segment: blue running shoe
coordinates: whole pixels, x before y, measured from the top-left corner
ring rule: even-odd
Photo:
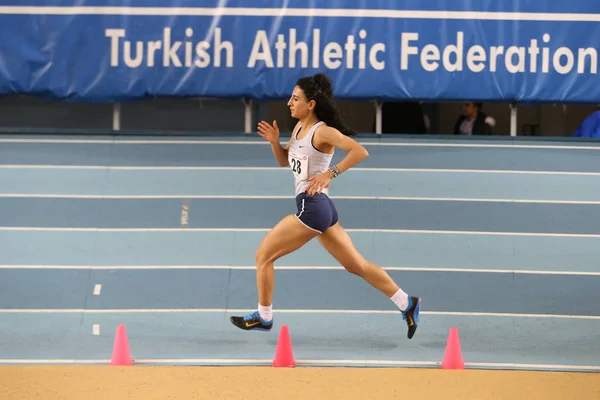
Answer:
[[[252,313],[242,317],[238,316],[231,316],[230,321],[237,327],[244,330],[255,330],[270,331],[273,325],[273,321],[272,320],[268,322],[262,319],[258,311]]]
[[[402,312],[402,318],[406,321],[408,326],[408,331],[407,336],[410,340],[414,335],[418,326],[419,320],[419,314],[421,302],[421,298],[411,296],[409,299],[409,304],[406,310]]]

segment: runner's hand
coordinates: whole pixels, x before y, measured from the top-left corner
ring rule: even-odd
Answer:
[[[332,173],[329,171],[325,171],[325,172],[311,177],[306,180],[310,183],[306,189],[308,195],[312,196],[316,194],[320,194],[323,188],[327,187],[332,178]]]
[[[279,140],[279,129],[276,120],[274,120],[272,125],[265,121],[260,121],[258,124],[257,131],[258,135],[262,137],[271,143],[277,143]]]

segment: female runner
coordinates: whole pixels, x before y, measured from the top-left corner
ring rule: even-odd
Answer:
[[[255,254],[257,270],[258,310],[245,316],[233,316],[229,319],[237,327],[246,330],[271,330],[273,324],[272,295],[274,287],[274,261],[300,248],[315,237],[320,243],[347,271],[360,277],[387,296],[396,304],[408,326],[408,339],[412,338],[417,328],[421,299],[407,294],[394,282],[383,268],[364,259],[354,246],[349,236],[339,222],[336,208],[328,196],[328,185],[331,180],[368,157],[368,152],[364,147],[350,137],[356,134],[344,125],[333,102],[333,92],[331,82],[326,75],[320,73],[299,79],[287,104],[291,111],[291,116],[299,120],[285,149],[279,143],[279,131],[276,121],[272,125],[262,120],[258,125],[258,135],[270,142],[275,159],[283,167],[290,167],[295,181],[297,213],[286,216],[266,235]],[[329,166],[336,147],[348,152],[346,157],[335,166]]]

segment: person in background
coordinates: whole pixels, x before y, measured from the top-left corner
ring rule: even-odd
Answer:
[[[453,132],[454,134],[465,135],[490,135],[493,124],[491,117],[488,117],[485,113],[481,111],[482,103],[465,102],[463,105],[463,111],[456,121]]]
[[[600,138],[600,109],[587,116],[579,128],[573,133],[572,137],[598,138]]]

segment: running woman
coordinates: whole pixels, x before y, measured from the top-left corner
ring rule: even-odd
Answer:
[[[267,234],[257,249],[255,256],[257,271],[258,310],[245,316],[231,316],[230,321],[240,329],[270,331],[273,326],[272,294],[274,287],[274,261],[298,249],[316,237],[322,246],[349,272],[358,276],[390,298],[399,309],[408,326],[407,338],[412,339],[418,325],[421,299],[407,294],[395,283],[383,268],[364,259],[354,246],[349,235],[340,224],[335,206],[328,196],[328,186],[330,181],[368,157],[368,151],[350,136],[356,135],[341,120],[333,101],[333,92],[331,82],[325,74],[318,73],[314,76],[299,78],[288,103],[292,117],[299,120],[292,132],[291,138],[284,149],[280,144],[278,127],[275,120],[272,125],[262,120],[258,125],[257,134],[269,142],[276,161],[283,167],[291,167],[295,182],[297,213],[286,216]],[[336,147],[347,152],[347,156],[336,165],[329,166]]]

